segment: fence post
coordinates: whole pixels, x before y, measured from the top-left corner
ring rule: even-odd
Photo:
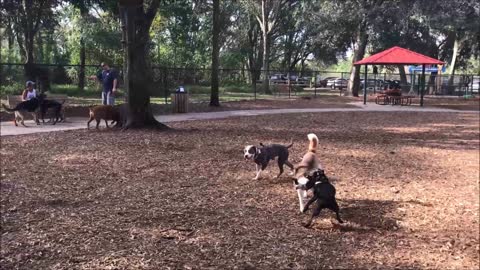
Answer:
[[[314,95],[316,99],[317,96],[317,89],[316,85],[317,77],[317,73],[315,70],[314,74],[314,78],[313,82],[314,86]]]
[[[255,75],[258,73],[254,72],[252,79],[253,84],[254,96],[254,101],[256,101],[256,93],[257,95],[256,86],[257,82],[256,77]]]
[[[164,89],[164,93],[165,103],[167,106],[168,102],[168,88],[167,81],[168,77],[167,74],[167,70],[165,67],[163,70],[163,82],[162,82]]]

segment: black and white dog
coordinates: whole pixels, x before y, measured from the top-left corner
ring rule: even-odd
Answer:
[[[297,180],[295,181],[296,189],[303,190],[308,190],[313,189],[313,197],[309,200],[302,211],[304,214],[312,203],[317,202],[317,207],[313,211],[312,215],[308,222],[303,226],[309,227],[315,217],[319,215],[321,210],[325,208],[332,210],[336,213],[336,217],[339,223],[343,223],[340,217],[339,212],[339,207],[335,199],[336,189],[330,182],[323,170],[319,169],[310,174],[305,177],[309,180],[304,184],[299,184]]]
[[[288,149],[293,145],[293,142],[286,146],[277,144],[264,145],[260,142],[260,146],[249,145],[244,148],[244,158],[247,160],[253,160],[256,165],[256,177],[253,179],[256,180],[260,177],[261,172],[266,168],[270,160],[274,160],[278,156],[278,164],[280,172],[277,176],[277,179],[284,172],[283,165],[287,165],[293,172],[294,166],[288,161],[289,153]]]

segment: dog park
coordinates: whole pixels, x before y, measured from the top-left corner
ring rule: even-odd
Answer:
[[[214,1],[197,5],[196,1],[64,1],[43,1],[0,5],[0,10],[8,19],[2,33],[15,38],[19,31],[32,33],[40,43],[29,49],[27,40],[1,40],[0,83],[2,106],[0,113],[0,208],[1,212],[0,269],[478,269],[480,262],[480,106],[477,67],[469,61],[479,56],[468,39],[453,41],[433,19],[424,25],[444,44],[413,39],[407,44],[398,41],[394,26],[415,35],[406,25],[389,25],[405,18],[434,17],[419,1],[411,1],[416,9],[374,2],[367,7],[371,15],[396,11],[391,22],[368,22],[377,35],[371,35],[360,28],[348,34],[359,43],[365,42],[364,50],[343,41],[345,33],[329,32],[360,21],[352,12],[348,18],[335,13],[337,9],[348,12],[357,1],[324,1],[321,8],[312,1]],[[458,8],[442,0],[446,21],[456,26],[460,17],[479,13],[474,0]],[[40,17],[38,30],[28,28],[28,22],[36,26],[35,16],[21,17],[27,11]],[[294,18],[288,15],[302,12],[317,20]],[[270,10],[266,29],[260,11]],[[262,37],[270,22],[274,34]],[[289,38],[289,33],[305,33],[309,39],[302,42],[303,34]],[[331,63],[332,71],[316,66]],[[202,49],[190,51],[189,41]],[[322,42],[335,36],[327,48]],[[248,54],[237,54],[237,45]],[[342,63],[348,63],[348,70],[342,70]],[[34,61],[28,54],[33,49]]]

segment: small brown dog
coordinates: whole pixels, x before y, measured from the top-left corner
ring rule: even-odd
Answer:
[[[109,128],[107,120],[112,120],[112,125],[114,121],[115,122],[118,122],[120,119],[120,115],[117,107],[116,107],[109,105],[98,105],[100,106],[96,106],[89,109],[90,118],[87,124],[88,130],[90,125],[90,124],[95,118],[96,122],[96,129],[98,129],[101,120],[104,119],[106,124],[107,128]]]

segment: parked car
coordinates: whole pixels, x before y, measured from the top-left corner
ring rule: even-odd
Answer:
[[[327,77],[323,79],[320,79],[318,82],[318,86],[321,87],[327,87],[327,84],[329,80],[332,80],[336,78],[337,77]]]
[[[382,89],[382,88],[384,84],[383,80],[368,79],[367,82],[367,89],[369,90],[373,90],[375,85],[377,90]],[[364,84],[365,80],[363,79],[361,79],[360,82],[360,86],[363,90],[364,87]]]
[[[310,82],[311,78],[309,77],[298,77],[296,81],[297,84],[302,85],[308,85]]]
[[[480,76],[474,76],[473,80],[472,81],[472,93],[479,93],[480,83]]]
[[[275,74],[270,77],[270,82],[273,84],[282,84],[286,83],[287,79],[283,74]]]
[[[347,87],[348,85],[348,80],[341,78],[336,78],[327,81],[327,87],[329,87],[332,89],[338,89],[342,90],[342,89]]]

